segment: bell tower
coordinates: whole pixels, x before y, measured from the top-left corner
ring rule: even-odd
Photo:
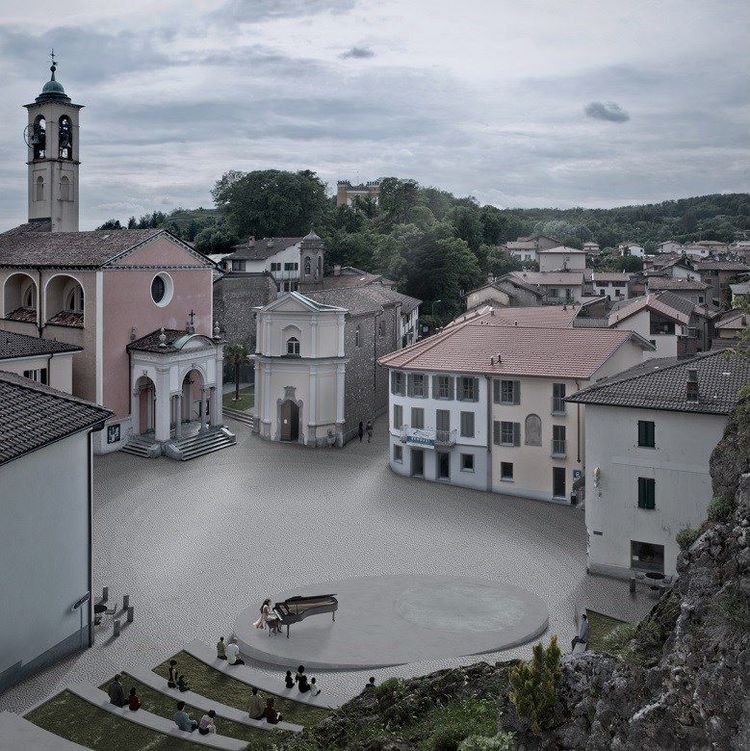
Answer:
[[[62,85],[55,77],[57,66],[53,50],[51,54],[51,77],[33,103],[24,106],[28,112],[28,124],[23,134],[28,148],[27,162],[28,168],[28,216],[30,222],[50,219],[52,232],[78,232],[79,225],[79,113],[83,106],[71,102]]]
[[[322,279],[324,271],[324,260],[325,250],[323,241],[313,230],[303,238],[300,244],[300,254],[301,258],[300,273],[300,281],[307,284],[316,283],[322,283]]]

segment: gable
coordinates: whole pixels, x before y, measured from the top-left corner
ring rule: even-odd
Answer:
[[[114,259],[106,265],[110,267],[177,267],[210,268],[212,265],[210,261],[168,234],[163,233]]]

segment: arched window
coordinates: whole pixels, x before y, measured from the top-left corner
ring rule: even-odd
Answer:
[[[541,418],[535,414],[531,414],[526,417],[525,424],[525,444],[532,446],[542,446],[542,427]]]
[[[22,302],[22,306],[32,310],[36,308],[35,292],[35,288],[33,284],[29,284],[29,285],[24,292]]]
[[[83,289],[77,284],[69,290],[65,298],[64,309],[69,312],[83,313],[83,304],[84,300]]]
[[[295,337],[290,337],[287,341],[287,354],[289,355],[300,356],[300,344],[299,340]]]
[[[43,115],[38,115],[35,120],[32,127],[30,137],[30,143],[32,147],[34,159],[44,159],[46,151],[46,121]]]
[[[73,142],[72,124],[68,116],[64,115],[59,118],[59,159],[72,160]]]
[[[312,272],[311,260],[309,256],[307,256],[304,261],[304,274],[309,276]]]
[[[42,176],[38,176],[36,180],[36,184],[35,199],[37,201],[44,201],[44,180]]]
[[[64,201],[68,201],[72,200],[71,189],[71,182],[67,176],[63,176],[60,181],[60,200]]]
[[[361,330],[359,325],[358,325],[355,330],[355,346],[360,347],[361,345]]]

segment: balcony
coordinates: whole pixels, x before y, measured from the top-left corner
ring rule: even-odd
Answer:
[[[566,440],[552,439],[551,444],[551,456],[554,458],[566,458]]]
[[[437,429],[435,432],[435,445],[442,447],[451,447],[456,444],[457,431],[456,429],[450,430],[445,430]]]
[[[399,438],[401,443],[418,447],[437,448],[449,448],[456,444],[457,430],[437,430],[433,428],[415,428],[404,425],[399,432]]]
[[[551,400],[551,413],[554,415],[565,415],[567,410],[566,409],[566,402],[564,401],[565,397],[559,397],[553,396]]]

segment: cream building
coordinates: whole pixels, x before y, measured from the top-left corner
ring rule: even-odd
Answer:
[[[83,348],[65,342],[25,335],[9,331],[0,331],[0,370],[16,374],[69,394],[73,392],[73,356]]]
[[[559,246],[552,248],[538,251],[539,272],[567,271],[584,271],[586,267],[586,251],[564,246]]]

